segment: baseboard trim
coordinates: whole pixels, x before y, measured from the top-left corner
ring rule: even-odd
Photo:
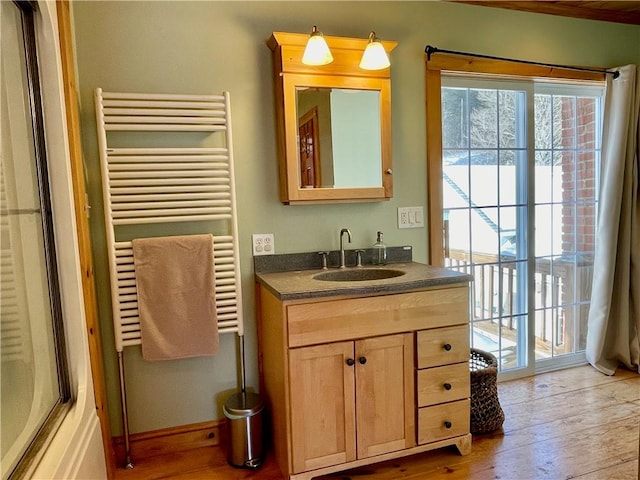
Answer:
[[[220,420],[203,422],[132,434],[130,438],[131,454],[135,462],[136,457],[145,458],[172,452],[189,450],[202,447],[220,445],[220,436],[226,423],[224,419]],[[113,444],[119,463],[125,460],[124,436],[112,437]]]

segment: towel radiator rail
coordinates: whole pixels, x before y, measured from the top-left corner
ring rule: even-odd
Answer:
[[[214,267],[216,308],[219,333],[237,332],[243,361],[243,324],[235,193],[229,92],[218,95],[153,94],[105,92],[98,87],[94,94],[101,169],[115,343],[118,361],[126,458],[125,468],[134,468],[130,449],[123,348],[141,344],[133,254],[130,239],[118,239],[119,227],[188,222],[206,222],[203,228],[215,227],[214,242]],[[224,140],[216,139],[215,146],[162,147],[141,145],[147,132],[162,132],[162,141],[172,141],[169,135],[195,131],[216,136],[220,132]],[[241,365],[242,385],[244,390],[244,365]],[[121,136],[112,140],[111,132]],[[198,146],[203,139],[198,135]]]

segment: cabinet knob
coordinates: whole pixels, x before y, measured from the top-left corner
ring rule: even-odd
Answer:
[[[355,360],[353,358],[349,358],[346,360],[346,364],[349,366],[353,366],[355,364]]]
[[[446,429],[450,429],[452,427],[452,423],[450,421],[446,421],[445,420],[444,425]]]
[[[360,364],[365,365],[367,361],[366,357],[361,356],[358,360]]]
[[[452,348],[451,344],[448,343],[443,345],[444,350],[449,351],[452,349]]]
[[[450,383],[444,383],[444,385],[443,385],[446,391],[447,390],[451,390],[452,386]]]

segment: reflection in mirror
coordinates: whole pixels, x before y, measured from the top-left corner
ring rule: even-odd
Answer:
[[[380,92],[376,90],[363,90],[296,86],[296,109],[298,121],[299,179],[301,188],[364,187],[380,187],[382,183],[382,163],[380,109]]]

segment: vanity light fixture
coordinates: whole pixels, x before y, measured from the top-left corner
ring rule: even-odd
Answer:
[[[318,31],[316,26],[313,26],[312,31],[308,40],[303,54],[302,61],[305,65],[319,66],[328,64],[333,61],[333,57],[329,48],[324,38],[322,33]]]
[[[369,34],[369,41],[362,56],[360,64],[360,68],[367,70],[378,70],[390,67],[390,60],[380,40],[376,37],[373,31]]]

